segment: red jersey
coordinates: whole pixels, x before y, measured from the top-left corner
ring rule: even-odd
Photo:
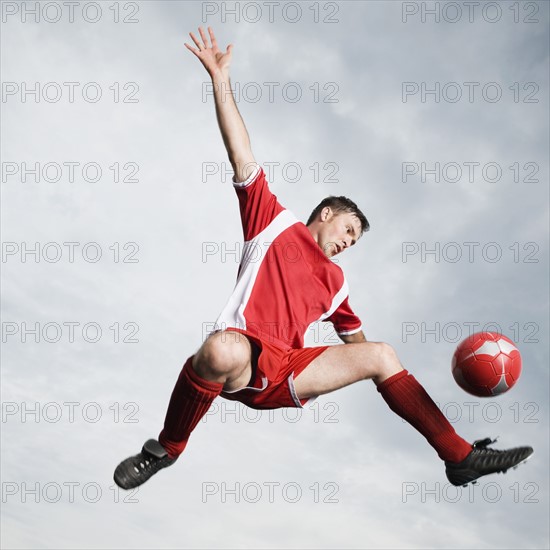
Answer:
[[[238,328],[246,330],[262,338],[286,348],[302,348],[308,327],[315,321],[331,321],[339,335],[353,334],[361,330],[361,321],[353,312],[348,302],[348,286],[341,268],[327,258],[304,224],[280,204],[269,188],[262,168],[258,165],[246,182],[233,183],[238,197],[245,241],[235,288],[225,307],[216,322],[216,329]]]

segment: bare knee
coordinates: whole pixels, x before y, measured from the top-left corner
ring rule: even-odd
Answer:
[[[218,381],[224,383],[229,379],[239,376],[246,368],[250,366],[251,350],[251,346],[247,338],[243,335],[239,333],[231,331],[221,331],[210,335],[195,355],[193,361],[193,368],[199,375],[206,379]]]
[[[373,344],[377,347],[375,347],[376,364],[374,376],[371,376],[374,382],[378,384],[395,374],[403,370],[402,366],[395,350],[391,345],[384,342],[377,342]]]
[[[390,344],[383,342],[379,342],[375,344],[377,344],[379,352],[379,354],[382,359],[383,363],[388,363],[386,364],[392,363],[399,362],[396,351]]]

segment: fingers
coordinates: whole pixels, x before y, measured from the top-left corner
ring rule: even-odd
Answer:
[[[201,52],[195,48],[194,48],[186,43],[184,43],[185,47],[191,51],[193,53],[198,56],[198,54]]]
[[[208,46],[208,41],[204,31],[202,27],[199,27],[199,32],[203,42],[204,49],[206,49],[210,46]]]
[[[191,31],[189,34],[191,38],[197,47],[200,52],[201,49],[201,45],[195,36]]]
[[[217,42],[212,28],[208,26],[208,30],[211,42],[213,49],[217,49]]]
[[[215,55],[219,51],[216,39],[212,28],[208,26],[208,31],[211,43],[211,46],[209,46],[207,37],[202,27],[199,27],[199,33],[202,40],[202,44],[192,32],[188,33],[196,46],[196,49],[186,43],[185,42],[185,46],[197,56],[201,53],[210,48],[214,51]],[[227,48],[227,53],[230,54],[233,46],[231,43]]]

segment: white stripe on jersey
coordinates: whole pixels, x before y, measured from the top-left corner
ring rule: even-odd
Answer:
[[[241,259],[239,276],[236,285],[230,298],[216,322],[214,330],[224,330],[228,328],[240,328],[246,330],[246,320],[244,316],[244,312],[253,289],[260,269],[270,246],[282,232],[299,221],[289,210],[282,210],[265,229],[250,241],[245,242]],[[259,260],[257,256],[259,251],[260,255]]]
[[[344,276],[344,281],[342,286],[333,298],[331,308],[317,320],[322,321],[332,315],[344,300],[345,300],[349,293],[349,289],[347,281]]]

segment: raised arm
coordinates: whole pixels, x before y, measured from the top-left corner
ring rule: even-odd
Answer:
[[[255,168],[255,160],[252,153],[249,136],[234,99],[230,84],[229,71],[233,45],[229,45],[225,54],[219,50],[212,28],[208,27],[211,44],[210,46],[204,30],[200,26],[199,31],[202,42],[195,37],[193,33],[189,33],[196,47],[192,47],[186,43],[185,46],[198,57],[212,79],[217,119],[227,153],[235,174],[235,178],[237,182],[245,181]]]

